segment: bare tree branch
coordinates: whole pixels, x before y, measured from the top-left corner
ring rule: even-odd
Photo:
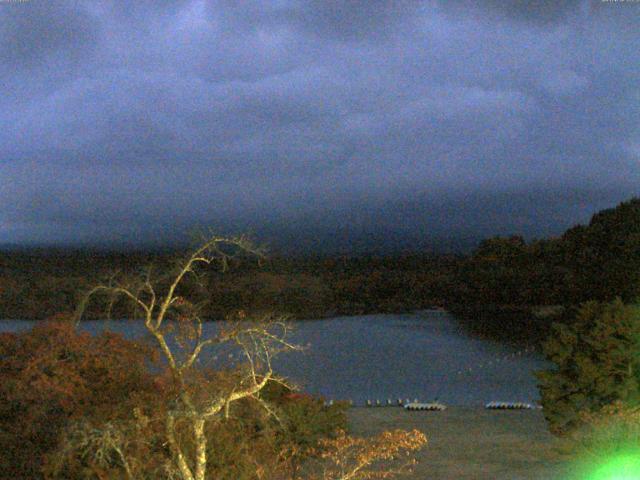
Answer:
[[[119,281],[114,276],[108,283],[96,286],[84,296],[75,313],[76,322],[80,320],[91,298],[99,294],[109,295],[113,302],[117,297],[123,297],[132,305],[143,312],[145,326],[156,342],[169,368],[177,389],[180,407],[169,409],[165,419],[166,438],[174,459],[182,480],[204,480],[207,473],[207,438],[205,433],[206,425],[220,413],[228,417],[230,407],[233,403],[246,398],[254,399],[271,415],[278,419],[276,414],[258,394],[270,382],[286,383],[274,376],[271,362],[274,355],[285,350],[297,350],[301,348],[285,339],[289,329],[282,319],[275,321],[264,317],[261,322],[238,322],[208,338],[204,337],[202,320],[198,314],[198,307],[182,298],[176,292],[187,274],[193,274],[200,281],[197,267],[218,262],[224,272],[235,254],[243,254],[263,258],[263,252],[251,244],[246,237],[228,237],[210,236],[184,260],[178,264],[174,276],[167,278],[168,285],[160,290],[163,280],[153,280],[150,267],[137,281]],[[233,388],[220,391],[216,394],[199,395],[199,385],[193,383],[189,373],[208,347],[220,347],[224,344],[235,345],[246,360],[247,375],[238,379]],[[166,328],[162,328],[165,322],[175,319],[174,312],[179,322],[188,322],[192,330],[187,330],[186,352],[178,354]],[[176,430],[176,421],[179,417],[182,426],[188,425],[195,449],[184,447]]]

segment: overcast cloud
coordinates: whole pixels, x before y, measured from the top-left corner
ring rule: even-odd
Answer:
[[[604,208],[638,193],[640,175],[640,4],[631,2],[571,1],[546,2],[472,1],[230,1],[178,0],[82,1],[30,0],[0,2],[0,243],[146,243],[178,239],[197,224],[235,232],[250,231],[274,245],[347,251],[379,245],[401,248],[440,244],[441,248],[493,234],[522,233],[530,237],[552,235]]]

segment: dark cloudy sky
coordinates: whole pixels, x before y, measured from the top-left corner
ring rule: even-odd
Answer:
[[[444,249],[492,234],[524,233],[527,237],[557,234],[595,212],[640,192],[640,4],[629,1],[487,1],[279,0],[275,1],[133,0],[102,1],[0,0],[0,243],[153,244],[179,239],[195,226],[211,226],[225,232],[249,232],[277,247],[337,250],[434,246]]]

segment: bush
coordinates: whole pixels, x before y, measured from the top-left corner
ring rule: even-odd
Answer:
[[[637,306],[624,305],[619,298],[610,303],[587,302],[581,306],[572,325],[554,324],[552,333],[543,346],[545,357],[555,364],[553,368],[537,372],[545,417],[552,433],[560,435],[568,433],[584,423],[580,415],[598,411],[603,407],[617,401],[622,401],[631,406],[638,402],[640,391],[640,318]]]
[[[326,407],[323,400],[302,394],[293,394],[285,397],[281,407],[285,421],[284,435],[287,440],[299,447],[306,448],[316,448],[319,440],[332,436],[338,429],[345,430],[347,421],[346,412],[348,406],[347,402],[338,402]]]
[[[293,472],[297,471],[301,463],[316,452],[321,441],[334,438],[339,431],[346,430],[347,426],[347,411],[349,407],[348,402],[339,402],[326,406],[323,400],[306,393],[296,392],[279,383],[271,382],[262,393],[262,398],[271,404],[276,412],[277,418],[271,420],[278,426],[277,441],[280,451],[286,452],[289,461],[289,465]]]
[[[558,444],[557,451],[567,459],[569,467],[567,471],[573,473],[568,478],[579,480],[586,478],[605,478],[610,479],[617,478],[640,478],[640,408],[628,405],[619,401],[604,407],[596,412],[581,412],[580,417],[581,425],[575,429]]]
[[[94,336],[76,331],[73,324],[58,317],[56,321],[40,323],[30,331],[17,334],[3,333],[0,337],[0,449],[0,478],[40,478],[44,456],[56,447],[59,435],[70,421],[87,416],[95,418],[117,418],[133,394],[152,387],[145,363],[152,357],[150,349],[111,333]]]
[[[157,478],[164,478],[163,469],[172,459],[165,445],[164,407],[176,394],[172,380],[156,368],[155,374],[148,368],[154,355],[150,347],[108,332],[95,336],[77,331],[72,323],[59,316],[56,321],[44,322],[24,333],[0,334],[0,478],[120,478],[126,468]],[[346,405],[338,404],[326,408],[321,400],[303,394],[296,394],[277,383],[270,383],[261,398],[276,412],[279,422],[252,398],[233,405],[227,421],[211,423],[207,430],[211,474],[216,478],[237,480],[257,478],[256,464],[264,478],[274,477],[304,458],[318,443],[346,425]],[[233,372],[203,371],[197,382],[215,389]],[[187,426],[178,425],[176,431],[189,446]]]
[[[627,450],[631,447],[640,448],[640,407],[634,407],[626,405],[619,401],[604,407],[599,412],[582,412],[580,416],[581,426],[573,431],[567,438],[564,447],[572,453],[582,457],[590,458],[607,456],[614,453]]]

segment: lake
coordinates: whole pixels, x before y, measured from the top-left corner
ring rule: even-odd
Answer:
[[[408,314],[370,315],[294,322],[295,329],[290,338],[295,342],[308,346],[305,352],[290,352],[276,358],[273,365],[277,372],[290,378],[306,391],[323,396],[327,399],[350,399],[356,404],[363,404],[369,399],[384,402],[388,399],[406,398],[427,401],[437,398],[445,404],[467,406],[483,404],[492,400],[534,402],[540,399],[532,371],[549,366],[539,353],[489,340],[475,338],[465,333],[450,313],[436,311],[422,311]],[[94,333],[104,329],[121,332],[130,337],[137,337],[144,334],[144,327],[141,322],[123,321],[82,321],[81,328]],[[0,321],[0,331],[17,331],[31,328],[33,321]],[[217,326],[213,322],[205,324],[205,329],[215,330]]]

